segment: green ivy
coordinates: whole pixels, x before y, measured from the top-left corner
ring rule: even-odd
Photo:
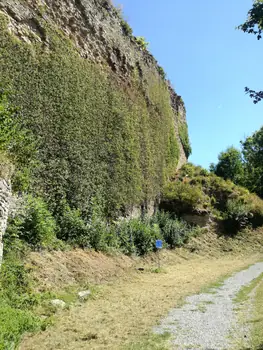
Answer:
[[[6,17],[0,15],[0,82],[4,89],[12,90],[11,103],[20,108],[25,128],[31,132],[37,145],[37,164],[33,176],[33,192],[47,201],[52,212],[56,213],[57,204],[66,199],[71,208],[78,208],[82,214],[92,204],[92,200],[99,195],[103,198],[104,212],[108,217],[133,204],[139,204],[146,200],[154,199],[163,186],[164,180],[177,165],[179,154],[173,123],[174,116],[170,104],[169,90],[158,74],[149,73],[146,84],[142,87],[140,79],[135,77],[131,78],[129,88],[117,82],[116,77],[107,67],[103,68],[80,57],[71,43],[64,35],[45,24],[46,35],[49,40],[49,50],[39,43],[28,44],[21,42],[7,31]]]
[[[186,123],[179,123],[179,133],[180,139],[182,143],[185,153],[187,157],[187,158],[191,155],[192,151],[191,145],[190,143],[188,131],[188,127]]]

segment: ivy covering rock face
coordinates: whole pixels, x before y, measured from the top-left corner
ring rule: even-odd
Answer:
[[[2,88],[11,91],[10,97],[13,105],[18,106],[24,118],[24,124],[34,135],[37,142],[38,165],[34,173],[32,187],[37,194],[45,197],[54,213],[60,201],[65,200],[73,207],[78,208],[84,213],[95,199],[99,201],[106,215],[111,216],[124,209],[156,198],[162,188],[164,181],[177,166],[179,155],[179,148],[174,129],[174,115],[171,107],[169,91],[164,80],[156,74],[146,79],[151,82],[146,91],[135,71],[128,85],[118,81],[111,70],[81,58],[70,41],[59,31],[46,26],[46,34],[49,39],[49,49],[37,42],[29,44],[20,41],[7,30],[8,19],[1,13],[0,20],[0,72]]]

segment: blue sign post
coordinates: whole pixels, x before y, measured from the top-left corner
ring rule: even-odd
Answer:
[[[158,250],[163,248],[163,241],[161,240],[156,240],[156,247]]]
[[[160,251],[163,247],[163,241],[161,240],[156,240],[157,255],[158,257],[158,267],[160,270]]]

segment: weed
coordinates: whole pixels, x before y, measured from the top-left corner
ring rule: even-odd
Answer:
[[[144,37],[138,36],[140,37],[135,37],[135,40],[138,45],[144,50],[148,50],[147,49],[149,45],[149,44],[145,39]]]

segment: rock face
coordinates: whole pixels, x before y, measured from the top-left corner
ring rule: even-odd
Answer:
[[[0,75],[5,84],[15,92],[14,102],[23,112],[27,119],[27,123],[39,140],[39,153],[42,172],[36,182],[40,187],[41,193],[48,193],[49,200],[56,202],[58,198],[69,198],[70,205],[86,212],[89,203],[99,196],[107,201],[106,213],[118,210],[127,215],[133,216],[142,211],[149,214],[153,213],[165,179],[169,178],[172,172],[187,162],[188,153],[185,142],[187,138],[186,112],[183,100],[174,91],[164,72],[150,52],[141,45],[132,34],[132,30],[109,0],[0,0],[0,50],[3,48],[3,56],[0,51]]]
[[[110,0],[29,0],[25,2],[21,0],[6,0],[0,3],[0,9],[9,16],[10,20],[9,27],[10,31],[23,41],[29,43],[33,40],[43,43],[47,49],[50,42],[45,28],[44,21],[49,22],[54,24],[67,35],[68,38],[73,41],[81,57],[97,63],[102,66],[109,65],[122,81],[126,81],[129,76],[133,73],[134,69],[138,69],[142,80],[147,78],[148,71],[161,74],[161,68],[156,60],[149,51],[143,49],[137,44],[136,39],[133,35],[127,35],[127,26],[120,16],[119,10],[112,6]],[[166,82],[171,95],[171,104],[175,114],[175,128],[180,148],[180,159],[178,163],[178,168],[187,162],[187,157],[180,139],[178,129],[178,122],[186,123],[186,112],[184,103],[180,96],[176,94],[169,81]]]
[[[11,197],[11,186],[8,180],[2,179],[0,179],[0,266],[2,261],[3,255],[3,246],[2,239],[6,229],[7,225],[8,216]]]

